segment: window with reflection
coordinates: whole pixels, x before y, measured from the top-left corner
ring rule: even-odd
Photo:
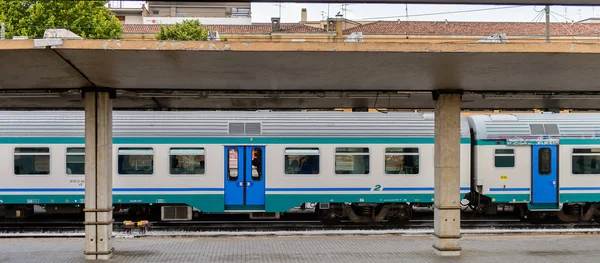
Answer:
[[[285,151],[285,160],[284,158],[285,172],[287,174],[319,174],[319,161],[320,153],[318,148],[286,148]]]
[[[573,149],[572,156],[572,174],[591,174],[600,175],[600,148],[591,148],[587,149]]]
[[[238,161],[239,163],[238,156],[238,149],[236,148],[230,148],[228,151],[228,180],[231,181],[236,181],[238,178]]]
[[[386,148],[385,157],[385,174],[419,174],[419,148]]]
[[[14,149],[14,175],[50,175],[50,151],[48,147],[18,147]]]
[[[76,148],[66,148],[66,173],[70,175],[85,175],[85,147],[78,147]]]
[[[538,151],[538,170],[540,175],[549,175],[551,172],[551,149],[549,148],[540,148]]]
[[[343,175],[344,174],[369,174],[369,148],[336,148],[335,159],[335,173]]]
[[[170,173],[173,175],[201,175],[205,174],[205,152],[204,148],[171,148],[169,153],[170,155]]]
[[[153,148],[119,148],[118,153],[118,173],[121,175],[149,175],[153,174]]]

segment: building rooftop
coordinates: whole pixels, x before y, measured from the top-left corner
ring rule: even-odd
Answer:
[[[251,25],[203,25],[210,30],[218,31],[219,33],[240,34],[266,34],[272,32],[272,25],[269,23],[254,23]],[[321,33],[325,32],[323,29],[298,23],[280,23],[281,32],[286,33]],[[160,25],[138,24],[125,24],[123,27],[123,32],[133,34],[156,34],[160,29]]]
[[[461,36],[470,35],[479,36],[488,35],[496,33],[503,33],[514,36],[545,36],[546,32],[546,27],[545,23],[509,22],[448,22],[440,21],[436,22],[426,21],[378,21],[371,23],[362,25],[344,30],[344,34],[350,34],[354,32],[360,32],[364,35],[453,35]],[[587,24],[567,23],[551,23],[550,32],[552,36],[600,36],[600,26]]]

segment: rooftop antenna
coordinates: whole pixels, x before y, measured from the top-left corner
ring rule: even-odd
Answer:
[[[330,18],[330,3],[328,3],[327,6],[327,18]]]
[[[409,18],[408,11],[408,4],[405,4],[406,19],[407,22]]]
[[[277,17],[281,18],[282,4],[280,1],[278,4],[274,4],[274,5],[279,7],[279,16]]]

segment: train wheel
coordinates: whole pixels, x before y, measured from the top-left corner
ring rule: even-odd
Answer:
[[[594,216],[593,217],[595,222],[600,224],[600,215],[596,215]]]
[[[392,206],[388,212],[387,218],[389,223],[397,226],[401,226],[406,224],[407,223],[408,223],[412,216],[412,209],[409,205],[405,204],[400,204],[402,205],[396,205]]]
[[[323,210],[319,209],[318,211],[318,215],[321,222],[326,225],[337,225],[341,223],[341,219],[333,209],[327,209]]]

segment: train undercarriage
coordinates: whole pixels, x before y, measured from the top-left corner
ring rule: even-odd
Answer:
[[[412,216],[412,206],[406,203],[387,203],[383,204],[373,203],[319,203],[315,209],[316,214],[323,224],[328,225],[332,225],[339,224],[343,218],[348,218],[351,222],[359,224],[379,223],[385,220],[394,225],[403,225],[407,223]]]
[[[488,197],[475,192],[471,192],[466,195],[464,200],[467,203],[461,203],[463,207],[463,217],[472,217],[483,214],[488,215],[495,214],[499,208],[512,210],[518,218],[524,221],[528,221],[532,223],[543,223],[556,220],[567,223],[584,222],[591,221],[592,219],[596,222],[600,223],[600,203],[564,203],[555,209],[546,209],[540,210],[530,209],[527,203],[495,203]]]

